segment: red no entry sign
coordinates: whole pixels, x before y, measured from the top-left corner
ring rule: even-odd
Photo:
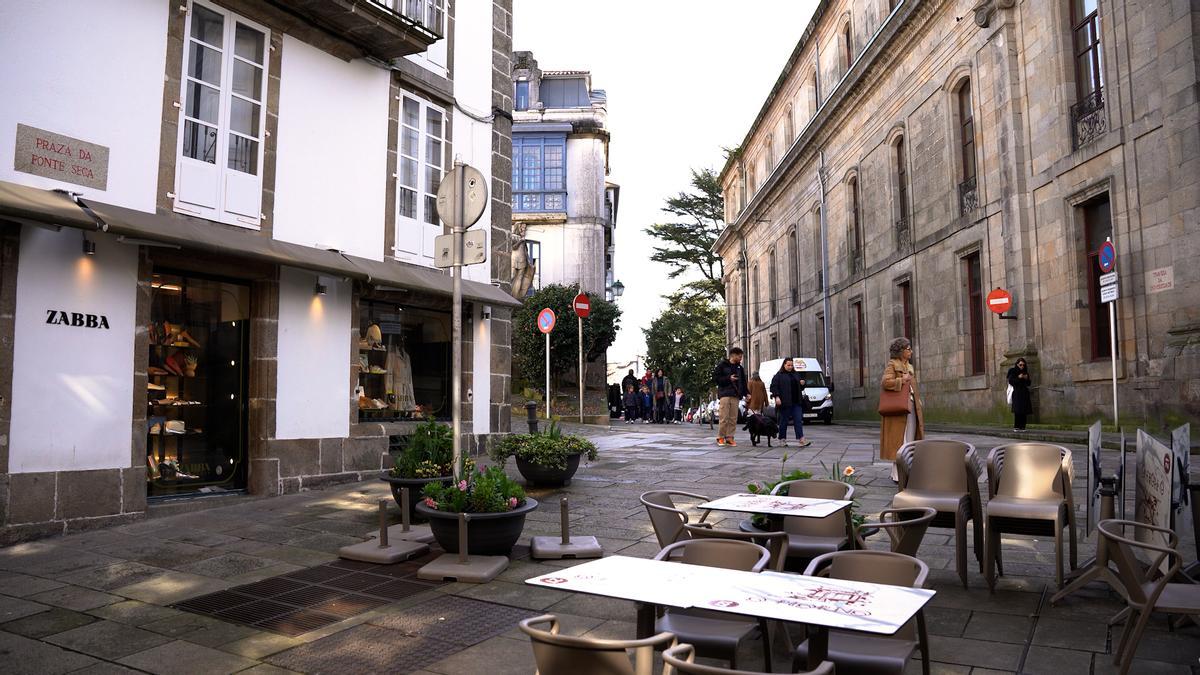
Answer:
[[[588,318],[590,311],[590,300],[585,294],[581,293],[573,299],[573,308],[578,317],[583,318]]]
[[[988,309],[998,314],[1002,314],[1010,309],[1012,305],[1012,297],[1010,293],[1004,289],[996,288],[987,295],[986,302]]]
[[[556,322],[556,316],[553,310],[549,308],[544,308],[539,313],[537,319],[538,329],[545,334],[549,334],[554,329]]]

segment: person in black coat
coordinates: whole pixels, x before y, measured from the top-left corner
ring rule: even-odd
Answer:
[[[1012,387],[1011,408],[1014,415],[1014,431],[1026,431],[1027,416],[1032,413],[1030,390],[1031,381],[1027,363],[1024,358],[1019,358],[1007,374],[1008,385]]]
[[[626,386],[626,392],[623,397],[623,402],[625,413],[625,420],[627,424],[634,424],[639,417],[640,401],[640,396],[635,390],[634,386],[631,384]]]
[[[799,447],[805,447],[812,444],[805,437],[803,432],[804,394],[805,382],[800,373],[795,372],[793,359],[785,359],[780,369],[772,379],[770,387],[771,396],[775,402],[779,426],[779,439],[786,448],[787,425],[791,420]]]
[[[729,350],[728,357],[717,364],[713,371],[712,381],[717,387],[717,395],[719,399],[717,444],[721,446],[727,445],[736,446],[734,435],[737,423],[738,411],[738,402],[748,394],[748,382],[744,368],[741,364],[744,356],[742,348],[734,347]]]

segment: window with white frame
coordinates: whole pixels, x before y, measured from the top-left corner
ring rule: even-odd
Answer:
[[[513,134],[513,160],[512,164],[513,210],[525,212],[561,212],[566,211],[565,134],[523,134]]]
[[[444,110],[406,92],[401,97],[398,152],[396,254],[401,259],[415,261],[422,258],[430,263],[434,252],[434,238],[443,232],[436,210],[436,194],[443,175],[446,122]]]
[[[193,1],[187,15],[177,155],[175,206],[177,210],[228,223],[257,228],[261,220],[262,170],[269,33],[266,28],[212,5]]]
[[[442,38],[432,44],[425,51],[405,57],[409,61],[433,71],[443,76],[447,75],[448,58],[447,33],[445,26],[446,16],[445,0],[389,0],[398,6],[403,2],[403,14]]]

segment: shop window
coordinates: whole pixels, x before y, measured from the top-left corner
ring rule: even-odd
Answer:
[[[249,287],[214,280],[162,273],[152,277],[147,376],[147,468],[148,496],[153,497],[195,493],[215,493],[246,488],[247,367],[249,324]]]
[[[565,134],[513,134],[512,184],[513,188],[513,210],[523,212],[566,212],[565,155]]]
[[[358,408],[360,421],[388,421],[449,418],[451,411],[450,395],[451,349],[451,313],[398,306],[394,304],[376,301],[363,301],[360,307],[358,358],[355,367],[358,384],[354,393]]]
[[[399,125],[399,169],[397,177],[397,213],[396,253],[399,258],[411,261],[422,259],[427,263],[431,262],[434,251],[434,240],[442,231],[436,208],[436,196],[443,174],[444,161],[445,119],[444,111],[408,93],[404,93],[401,102],[401,117]]]
[[[188,13],[186,25],[176,173],[175,209],[226,223],[257,228],[261,219],[262,166],[265,124],[268,30],[216,6],[193,2]]]

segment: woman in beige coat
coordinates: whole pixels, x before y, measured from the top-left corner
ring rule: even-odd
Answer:
[[[895,483],[898,479],[897,469],[894,461],[898,450],[904,443],[923,439],[923,418],[920,398],[914,371],[910,361],[913,352],[910,341],[906,338],[896,338],[889,345],[890,357],[884,372],[881,385],[883,390],[900,392],[906,383],[910,386],[911,394],[909,402],[909,411],[907,415],[885,416],[881,418],[880,447],[880,459],[892,461],[891,478]]]

